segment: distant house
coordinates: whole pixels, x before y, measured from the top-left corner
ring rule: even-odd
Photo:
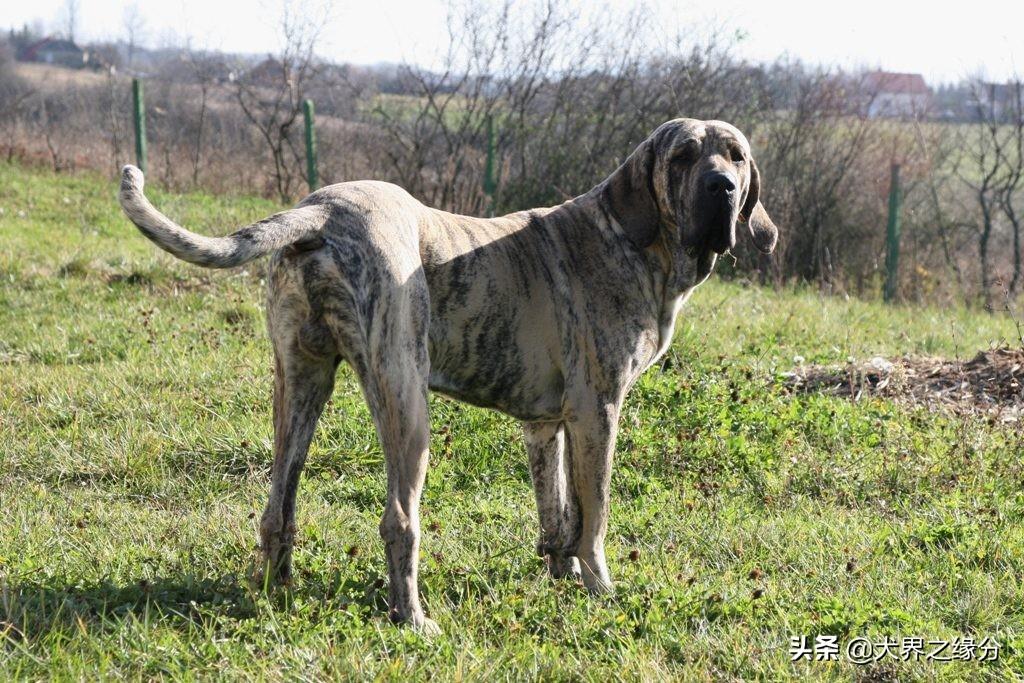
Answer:
[[[889,117],[893,118],[918,117],[926,113],[930,107],[932,92],[920,74],[875,71],[864,74],[862,82],[862,90],[867,98],[867,115],[872,118],[880,118]]]
[[[975,118],[1004,122],[1010,121],[1016,112],[1020,110],[1024,101],[1024,83],[1018,82],[1000,83],[980,82],[972,88],[973,97],[971,104]]]
[[[75,68],[81,68],[87,65],[89,58],[88,53],[72,41],[51,36],[35,42],[22,49],[17,57],[20,61],[45,63]]]
[[[280,85],[286,81],[285,74],[285,67],[280,61],[274,58],[267,58],[256,65],[241,76],[241,80],[251,85],[255,85],[273,87]]]

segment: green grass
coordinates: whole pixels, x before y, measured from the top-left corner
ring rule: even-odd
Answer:
[[[259,597],[245,589],[271,462],[271,364],[262,311],[262,265],[235,272],[204,271],[175,261],[146,242],[118,212],[113,183],[90,176],[67,177],[0,164],[0,627],[0,679],[184,678],[585,679],[875,679],[1006,680],[1020,677],[1024,664],[1024,474],[1021,432],[872,399],[854,403],[826,396],[789,396],[774,378],[800,356],[813,363],[906,353],[972,356],[979,348],[1016,339],[1013,320],[965,310],[905,308],[713,282],[699,290],[684,312],[667,363],[644,376],[628,399],[617,456],[608,551],[616,592],[592,599],[575,583],[549,581],[533,551],[536,523],[524,451],[512,419],[433,398],[432,464],[424,497],[422,579],[425,606],[445,632],[432,642],[387,623],[384,563],[377,527],[385,487],[381,453],[352,373],[345,368],[317,435],[300,490],[295,584],[291,592]],[[1003,647],[997,663],[789,662],[789,636],[823,633],[851,636],[995,637]],[[155,203],[196,231],[223,232],[277,208],[265,201],[154,192]]]

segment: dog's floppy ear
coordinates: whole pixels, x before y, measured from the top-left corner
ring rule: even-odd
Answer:
[[[607,207],[622,227],[628,238],[640,248],[646,248],[656,239],[660,223],[660,216],[652,178],[655,160],[654,145],[651,139],[646,139],[607,180],[604,194]]]
[[[739,216],[739,221],[746,222],[755,246],[762,252],[767,254],[772,252],[777,244],[778,236],[778,230],[764,208],[759,199],[760,193],[760,175],[754,160],[750,159],[749,163],[750,173],[749,187],[745,201]]]

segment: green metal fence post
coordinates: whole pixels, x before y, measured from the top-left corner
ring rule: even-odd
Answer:
[[[886,276],[884,299],[887,303],[894,301],[898,292],[898,265],[900,245],[900,205],[901,201],[900,182],[900,164],[893,164],[891,168],[891,179],[889,199],[887,231]]]
[[[309,188],[311,192],[317,189],[319,184],[317,162],[316,139],[314,125],[314,105],[312,100],[306,99],[303,104],[305,124],[305,139],[307,171],[307,177]]]
[[[497,188],[497,184],[495,176],[495,143],[493,123],[493,115],[488,114],[486,120],[487,147],[486,154],[485,175],[483,181],[483,189],[488,198],[488,216],[493,217],[495,213],[495,193]]]
[[[145,174],[147,166],[147,146],[145,122],[145,113],[143,84],[140,79],[135,78],[132,85],[133,93],[133,107],[135,138],[136,164]]]

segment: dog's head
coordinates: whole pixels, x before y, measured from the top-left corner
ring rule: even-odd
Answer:
[[[746,223],[754,245],[762,252],[771,253],[778,239],[777,229],[760,202],[760,176],[745,136],[733,126],[725,122],[676,119],[662,125],[636,149],[605,183],[604,195],[607,206],[628,236],[638,246],[647,247],[662,238],[675,257],[697,260],[698,270],[710,272],[717,257],[736,246],[736,222]]]

